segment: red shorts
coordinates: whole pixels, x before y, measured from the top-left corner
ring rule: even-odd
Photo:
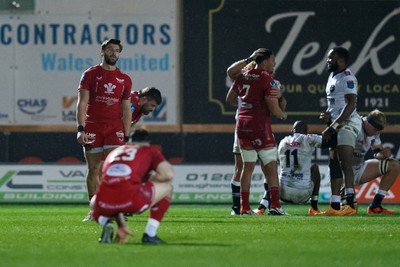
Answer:
[[[240,118],[240,116],[237,120],[237,134],[239,142],[239,146],[242,148],[251,148],[256,150],[268,148],[277,146],[275,140],[270,123],[265,121],[249,118]]]
[[[95,141],[90,144],[85,146],[87,149],[108,146],[119,146],[125,144],[124,139],[124,126],[122,121],[117,121],[115,122],[110,122],[98,123],[86,122],[85,127],[85,132],[88,137],[89,141]]]
[[[116,216],[119,212],[126,213],[139,214],[145,211],[150,208],[152,202],[155,196],[155,192],[153,183],[147,182],[126,188],[126,186],[123,190],[119,190],[111,187],[101,187],[96,195],[95,204],[93,208],[92,215],[96,221],[100,215],[111,217]]]

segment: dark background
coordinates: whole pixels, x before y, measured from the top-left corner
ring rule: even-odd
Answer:
[[[301,119],[311,124],[318,124],[318,114],[325,109],[325,84],[329,73],[321,69],[302,75],[294,71],[296,58],[301,52],[310,53],[309,57],[301,60],[301,69],[306,70],[318,65],[324,67],[327,52],[334,45],[348,45],[351,56],[350,65],[357,61],[366,61],[356,73],[360,86],[358,94],[358,111],[363,115],[376,107],[386,113],[390,125],[400,125],[400,82],[400,1],[314,1],[210,0],[206,1],[184,0],[182,11],[183,30],[182,35],[182,64],[181,112],[182,124],[186,126],[207,124],[225,126],[234,124],[234,109],[225,103],[225,96],[230,84],[226,76],[226,69],[233,62],[247,57],[256,49],[260,47],[270,48],[281,61],[276,69],[276,75],[284,87],[284,94],[288,101],[289,119],[284,122],[273,120],[274,124],[287,124],[288,130],[294,121]],[[207,126],[198,132],[152,132],[153,143],[162,147],[162,151],[171,162],[180,163],[233,164],[232,147],[233,133],[223,130],[219,132],[207,131]],[[83,161],[82,150],[76,139],[75,132],[28,132],[2,132],[0,136],[0,163],[21,162],[27,157],[36,157],[45,162],[56,162],[65,157],[71,157]],[[266,31],[266,22],[272,18],[290,12],[308,12],[309,16],[296,36],[288,34],[296,21],[294,17],[278,20],[272,24],[271,32]],[[398,133],[383,133],[381,137],[393,147],[393,153],[399,159],[399,146]],[[289,39],[293,43],[285,55],[282,51],[283,43]],[[276,132],[277,142],[289,133]],[[320,89],[315,94],[308,90],[310,86]],[[384,18],[397,11],[398,12],[384,23]],[[311,46],[315,48],[315,53],[311,54]],[[379,24],[383,25],[379,31]]]

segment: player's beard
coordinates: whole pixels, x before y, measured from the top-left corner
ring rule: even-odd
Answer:
[[[336,63],[330,63],[332,64],[327,64],[326,69],[329,73],[332,72],[336,72],[338,69],[338,64]]]
[[[113,66],[115,66],[118,60],[118,57],[115,57],[115,59],[107,56],[104,56],[104,60],[106,63],[107,64]]]

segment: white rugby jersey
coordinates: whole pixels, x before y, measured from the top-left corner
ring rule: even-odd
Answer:
[[[366,135],[364,130],[362,128],[361,130],[357,136],[355,149],[354,150],[353,164],[354,166],[362,164],[365,160],[364,158],[366,154],[371,148],[372,146],[379,145],[382,143],[380,138],[380,134],[369,136]],[[366,117],[362,117],[362,121],[366,121]]]
[[[348,68],[334,76],[332,72],[329,77],[327,82],[326,89],[327,100],[328,110],[331,114],[332,121],[339,117],[346,104],[345,95],[349,94],[353,94],[357,95],[358,82],[356,78],[353,74]],[[356,108],[351,115],[349,119],[350,121],[357,120],[357,113]]]
[[[280,163],[280,171],[279,178],[281,182],[286,185],[299,188],[304,187],[309,187],[311,180],[311,167],[312,155],[315,149],[316,148],[321,146],[322,140],[322,135],[310,134],[306,135],[304,134],[294,133],[293,136],[287,136],[279,142],[278,152]]]

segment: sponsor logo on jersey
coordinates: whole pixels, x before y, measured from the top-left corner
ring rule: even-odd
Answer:
[[[101,81],[102,80],[102,76],[96,76],[96,81]]]
[[[331,85],[330,90],[330,92],[334,92],[335,90],[335,85]]]
[[[286,145],[290,147],[300,147],[302,143],[300,142],[293,141],[291,142],[286,142]]]
[[[114,164],[107,169],[106,174],[110,176],[127,176],[131,174],[131,169],[128,165],[118,163],[120,164]]]
[[[354,89],[355,85],[354,86],[354,81],[350,80],[345,83],[347,83],[347,87],[350,89]]]

